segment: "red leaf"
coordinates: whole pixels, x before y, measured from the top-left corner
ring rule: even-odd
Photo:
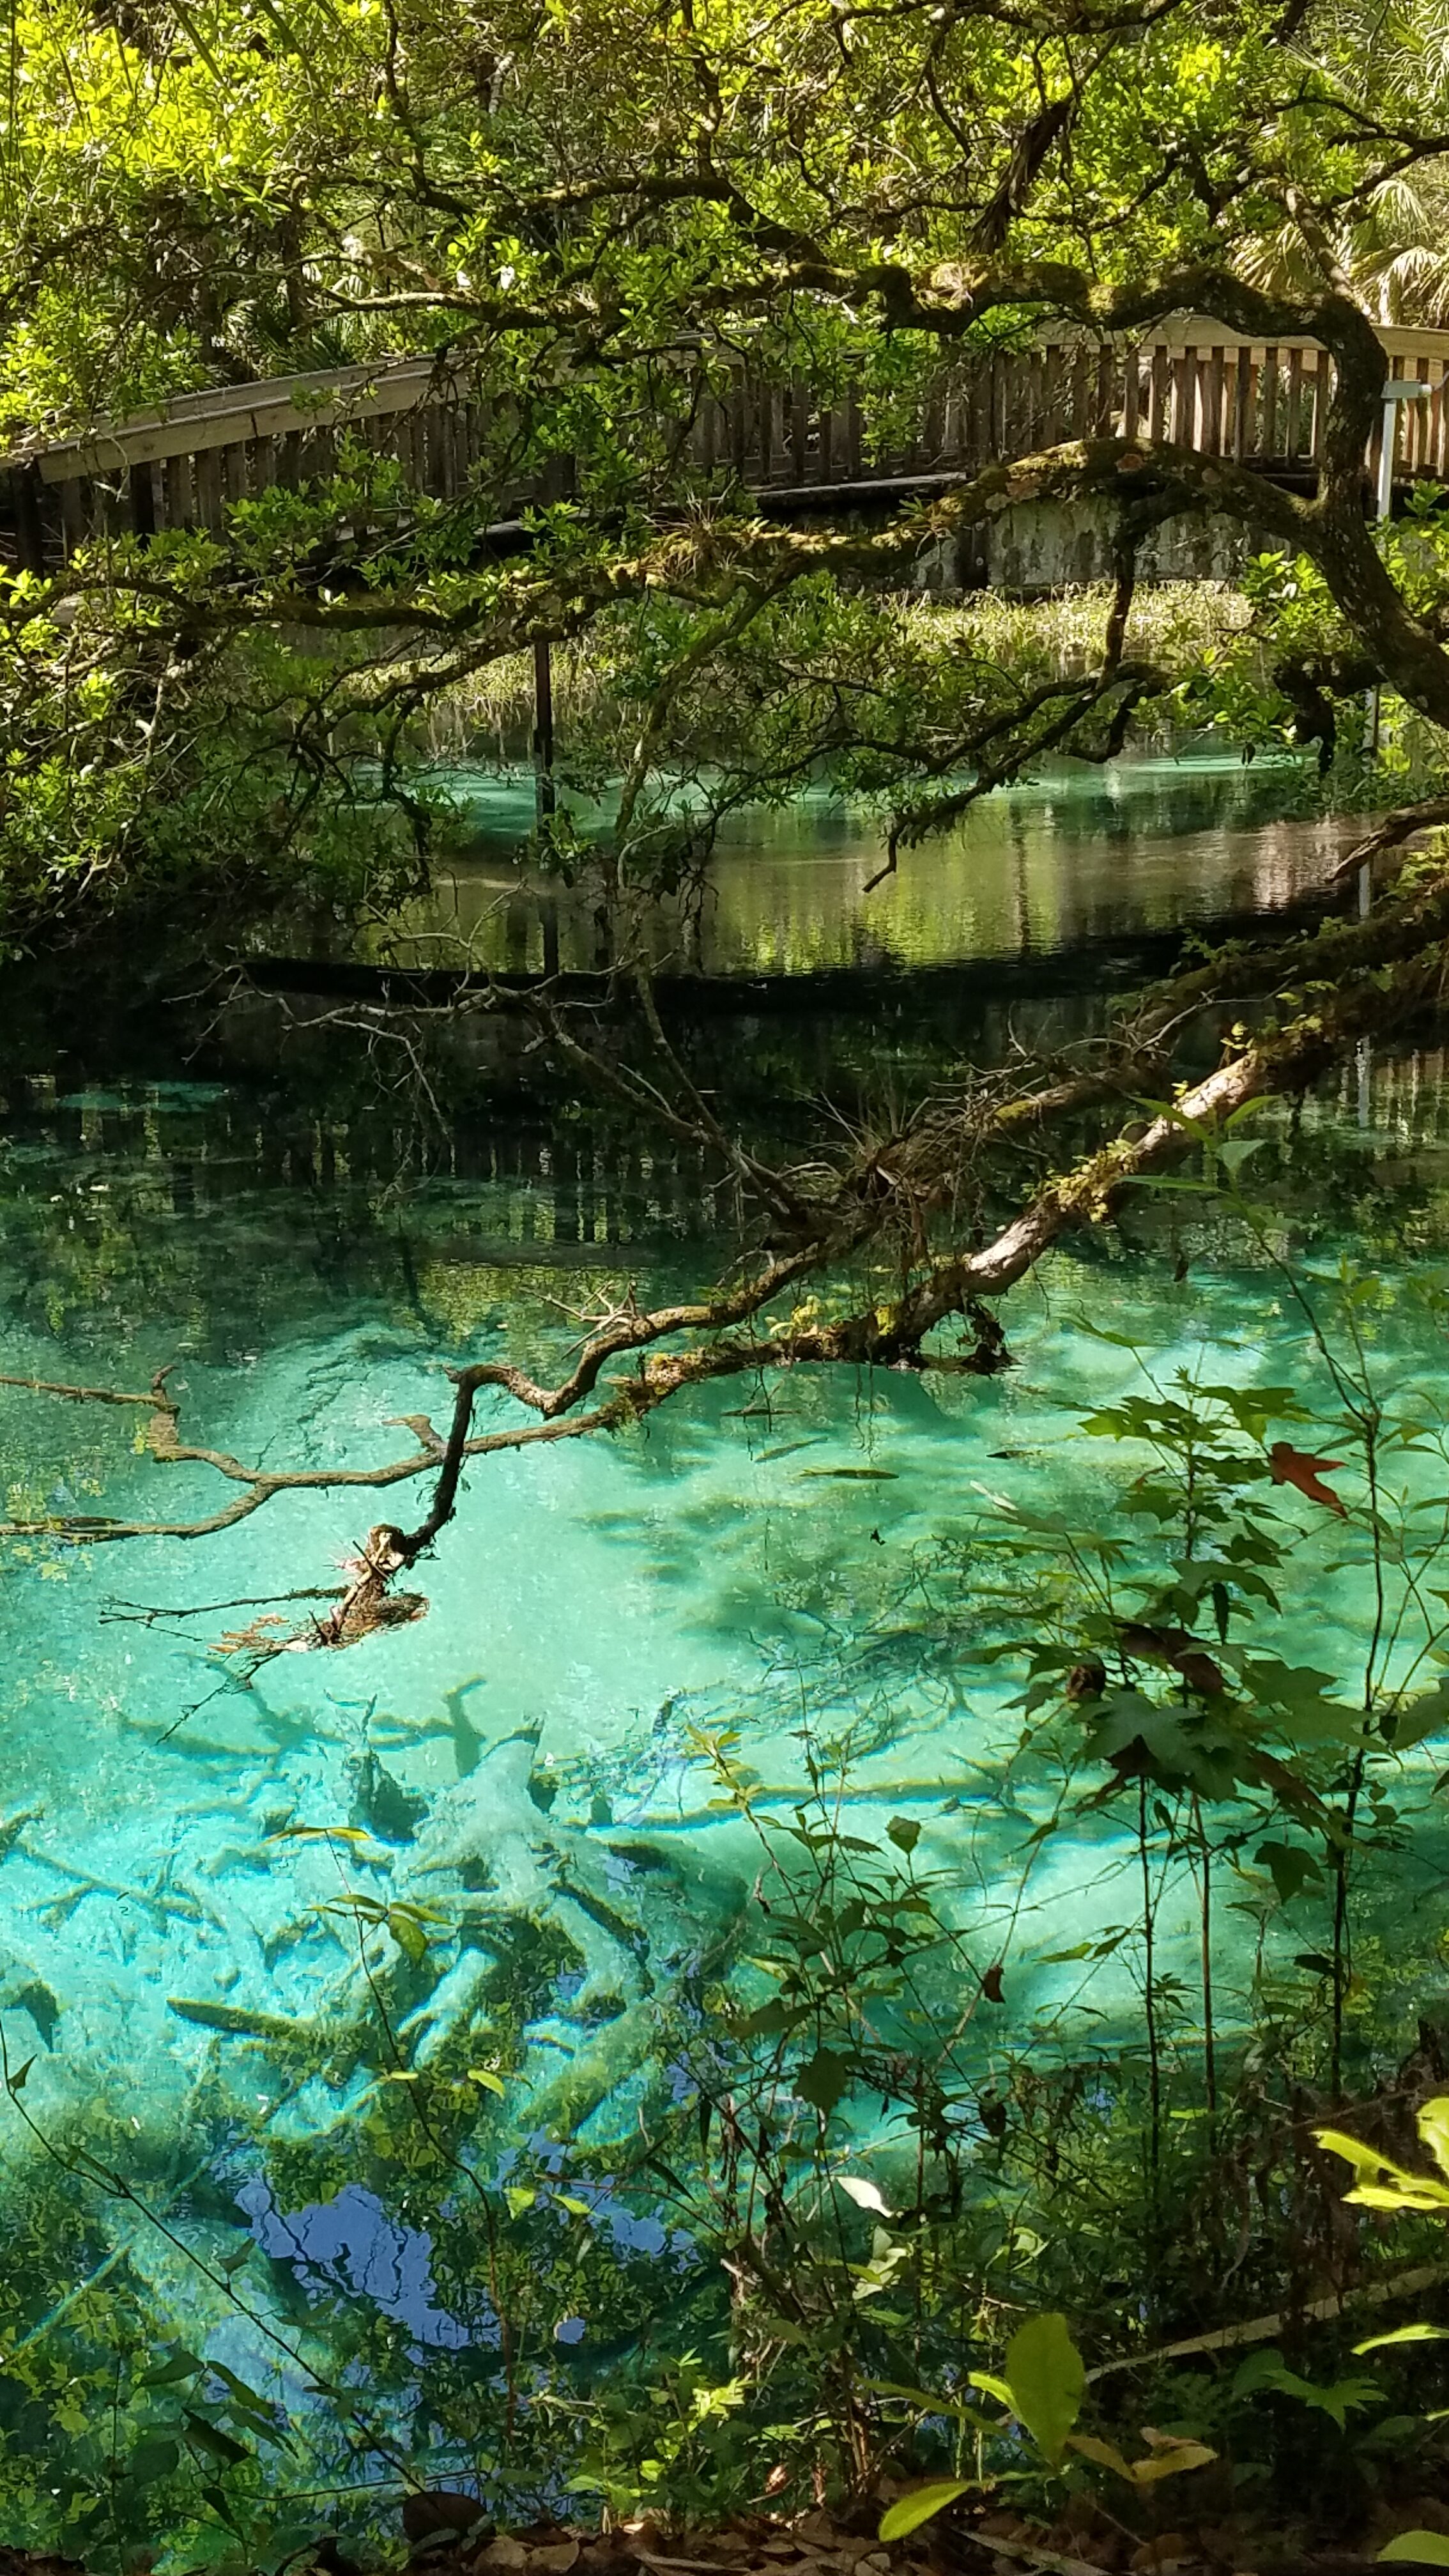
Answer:
[[[1269,1462],[1274,1484],[1291,1484],[1306,1497],[1324,1505],[1340,1517],[1347,1517],[1346,1507],[1340,1497],[1320,1480],[1323,1474],[1341,1468],[1344,1462],[1321,1458],[1297,1451],[1289,1443],[1278,1441],[1269,1450]]]
[[[984,1999],[993,2003],[1001,2003],[1003,1999],[1002,1980],[1004,1963],[998,1962],[988,1968],[982,1979],[982,1994]]]

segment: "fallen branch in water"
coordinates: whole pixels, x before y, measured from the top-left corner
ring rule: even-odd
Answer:
[[[326,1614],[283,1636],[258,1623],[221,1643],[258,1656],[347,1643],[423,1612],[424,1600],[391,1589],[453,1518],[465,1467],[487,1455],[630,1428],[691,1386],[767,1368],[924,1368],[923,1339],[950,1320],[975,1328],[975,1350],[962,1364],[987,1376],[1006,1359],[989,1302],[1019,1280],[1068,1232],[1105,1224],[1126,1189],[1201,1142],[1249,1101],[1302,1090],[1360,1040],[1441,1002],[1449,970],[1449,881],[1441,881],[1363,923],[1337,924],[1267,951],[1231,953],[1159,989],[1122,1060],[1005,1102],[936,1111],[841,1177],[829,1194],[807,1199],[793,1174],[763,1196],[798,1223],[799,1245],[758,1260],[741,1282],[703,1297],[643,1310],[630,1294],[595,1319],[572,1368],[551,1387],[507,1359],[448,1368],[455,1401],[445,1438],[421,1413],[405,1417],[419,1448],[370,1468],[264,1468],[180,1438],[180,1409],[162,1367],[146,1394],[24,1377],[0,1381],[65,1400],[151,1407],[144,1439],[158,1466],[200,1466],[241,1491],[194,1520],[124,1520],[104,1515],[45,1515],[2,1522],[0,1535],[44,1535],[81,1547],[133,1538],[212,1538],[285,1493],[376,1492],[433,1475],[431,1505],[413,1530],[378,1521],[342,1569],[348,1579]],[[965,1252],[928,1253],[925,1220],[957,1194],[963,1153],[1121,1091],[1158,1047],[1207,1001],[1279,991],[1299,986],[1293,1014],[1249,1042],[1236,1035],[1224,1062],[1175,1101],[1043,1185],[993,1241]],[[789,1293],[887,1239],[905,1207],[911,1232],[896,1296],[871,1296],[834,1320],[798,1303],[766,1325]],[[477,1398],[493,1390],[535,1418],[474,1431]],[[592,1402],[616,1362],[633,1365]],[[756,1175],[753,1159],[739,1158],[736,1175]],[[693,1130],[712,1142],[714,1114]]]

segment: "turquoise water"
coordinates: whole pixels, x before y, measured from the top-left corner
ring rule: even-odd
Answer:
[[[1141,1456],[1085,1435],[1082,1417],[1145,1383],[1135,1341],[1160,1381],[1179,1368],[1332,1402],[1319,1353],[1272,1254],[1307,1262],[1335,1333],[1339,1254],[1370,1252],[1397,1294],[1449,1255],[1443,1068],[1423,1056],[1369,1063],[1263,1151],[1266,1248],[1201,1200],[1147,1200],[1106,1243],[1058,1255],[1002,1309],[1015,1366],[996,1380],[898,1373],[729,1380],[614,1441],[570,1441],[477,1461],[455,1520],[418,1572],[427,1615],[339,1653],[281,1652],[255,1670],[220,1644],[259,1615],[299,1626],[381,1510],[419,1518],[423,1492],[285,1494],[222,1536],[65,1548],[44,1534],[10,1546],[5,1567],[6,1769],[0,1820],[0,2019],[14,2091],[0,2114],[0,2182],[21,2212],[18,2266],[0,2267],[0,2454],[12,2538],[90,2532],[106,2459],[65,2374],[92,2368],[121,2298],[130,2372],[181,2342],[286,2406],[301,2448],[270,2468],[304,2516],[334,2487],[396,2495],[387,2443],[350,2447],[315,2379],[368,2390],[369,2423],[429,2476],[474,2469],[447,2372],[461,2373],[485,2419],[500,2330],[476,2252],[458,2254],[458,2191],[575,2187],[569,2253],[540,2271],[532,2366],[598,2375],[704,2288],[697,2253],[636,2156],[689,2089],[669,1998],[749,1949],[761,1863],[758,1834],[720,1794],[698,1733],[736,1729],[763,1815],[787,1819],[801,1793],[806,1735],[844,1787],[851,1831],[886,1854],[892,1820],[920,1826],[914,1857],[978,1966],[1004,1961],[1001,2000],[961,2042],[973,2085],[989,2087],[1022,2051],[1137,2044],[1141,1972],[1114,1932],[1131,1909],[1132,1815],[1111,1804],[1040,1840],[1060,1797],[1059,1768],[1022,1752],[1024,1656],[982,1660],[1024,1575],[1000,1553],[1019,1507],[1113,1536]],[[403,1416],[444,1416],[447,1360],[497,1350],[557,1372],[592,1300],[698,1286],[730,1255],[706,1204],[634,1161],[600,1224],[550,1157],[458,1115],[455,1169],[387,1168],[386,1124],[263,1098],[233,1077],[67,1090],[62,1077],[13,1083],[0,1177],[6,1373],[141,1391],[166,1366],[189,1440],[267,1465],[359,1467],[408,1452]],[[217,1507],[217,1476],[136,1454],[137,1413],[0,1390],[10,1510],[187,1520]],[[1352,1696],[1373,1613],[1360,1540],[1290,1495],[1278,1653]],[[402,2080],[468,2066],[490,2072],[462,2126],[458,2185],[440,2199],[410,2177]],[[1404,1298],[1365,1315],[1373,1366],[1397,1405],[1437,1418],[1442,1322]],[[1430,1797],[1443,1752],[1431,1737],[1402,1764],[1399,1800],[1416,1838],[1392,1877],[1432,1898],[1443,1881]],[[1245,2032],[1253,1934],[1223,1918],[1218,2037]],[[1191,1968],[1197,1901],[1188,1875],[1166,1897],[1162,1972]],[[54,2181],[45,2143],[94,2155],[131,2191]],[[366,1917],[401,1903],[421,1910],[421,1959]],[[1402,1474],[1432,1496],[1444,1461],[1430,1449]],[[864,2122],[853,2137],[888,2176],[893,2148]],[[1173,2046],[1201,2046],[1189,2005]]]

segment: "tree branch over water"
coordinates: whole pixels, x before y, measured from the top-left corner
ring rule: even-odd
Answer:
[[[454,1518],[466,1467],[491,1455],[632,1428],[687,1391],[733,1375],[799,1367],[920,1368],[940,1363],[925,1341],[944,1324],[966,1323],[975,1346],[957,1365],[986,1375],[1006,1364],[990,1303],[1023,1278],[1065,1235],[1107,1223],[1127,1189],[1172,1165],[1253,1101],[1300,1093],[1361,1040],[1442,1005],[1449,973],[1449,879],[1441,875],[1359,924],[1330,923],[1311,938],[1226,955],[1157,989],[1119,1045],[1081,1075],[1005,1098],[938,1108],[859,1164],[806,1191],[797,1175],[761,1175],[761,1196],[789,1210],[802,1238],[790,1250],[748,1263],[744,1278],[697,1298],[641,1309],[632,1293],[594,1320],[567,1374],[549,1384],[512,1361],[473,1361],[447,1370],[454,1397],[446,1434],[421,1415],[406,1418],[418,1445],[375,1467],[266,1468],[182,1438],[179,1403],[160,1370],[147,1393],[10,1376],[0,1382],[55,1399],[149,1408],[145,1442],[157,1466],[201,1469],[237,1489],[229,1500],[198,1517],[148,1520],[81,1514],[13,1518],[2,1531],[89,1546],[135,1538],[197,1539],[221,1534],[287,1492],[379,1492],[432,1477],[430,1507],[413,1529],[379,1522],[345,1569],[352,1577],[332,1610],[284,1640],[247,1630],[226,1643],[270,1654],[287,1647],[341,1646],[427,1606],[392,1589]],[[930,1222],[955,1203],[964,1171],[986,1147],[1137,1087],[1147,1078],[1176,1095],[1034,1190],[1019,1213],[980,1247],[931,1240]],[[1192,1015],[1206,1006],[1252,995],[1278,1004],[1254,1037],[1230,1036],[1216,1070],[1187,1086],[1170,1080],[1175,1046]],[[832,1285],[871,1259],[894,1264],[895,1282],[854,1296]],[[478,1402],[489,1393],[507,1398],[524,1417],[476,1429]],[[710,1150],[723,1136],[711,1112],[690,1122],[687,1109],[674,1119]]]

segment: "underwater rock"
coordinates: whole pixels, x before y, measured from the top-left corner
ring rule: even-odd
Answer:
[[[28,2014],[48,2051],[53,2051],[56,2031],[63,2008],[49,1986],[37,1978],[7,1992],[0,2001],[4,2009],[23,2010]]]
[[[674,1872],[678,1866],[674,1858],[649,1842],[640,1841],[627,1843],[613,1843],[604,1846],[611,1858],[643,1872]]]
[[[607,2026],[606,2035],[595,2045],[582,2051],[561,2072],[532,2096],[525,2115],[528,2125],[560,2140],[574,2136],[614,2093],[655,2054],[661,2035],[659,2015],[651,2001],[638,2002]]]
[[[640,1926],[632,1922],[607,1900],[583,1884],[564,1866],[560,1865],[553,1883],[557,1895],[577,1907],[591,1923],[636,1962],[639,1980],[645,1994],[653,1994],[654,1982],[648,1966],[650,1947],[649,1938]]]
[[[576,2008],[576,2019],[586,2027],[600,2027],[619,2019],[628,2009],[626,1999],[614,1989],[608,1989],[595,1994],[585,1994],[579,1998]]]
[[[168,2009],[183,2019],[227,2036],[247,2037],[316,2047],[330,2044],[330,2035],[320,2022],[295,2020],[258,2010],[219,2003],[168,1996]]]
[[[17,1844],[27,1826],[42,1819],[45,1811],[41,1805],[22,1811],[0,1823],[0,1859],[4,1859]]]
[[[495,1968],[495,1959],[476,1946],[471,1946],[441,1978],[425,2001],[398,2022],[399,2034],[409,2040],[412,2065],[426,2066],[456,2031],[467,2030],[485,2014],[488,1987]]]
[[[428,1813],[429,1800],[421,1794],[409,1791],[383,1767],[375,1753],[369,1747],[354,1764],[354,1790],[349,1820],[352,1826],[366,1831],[381,1841],[396,1844],[415,1841],[418,1828]]]
[[[463,1703],[472,1692],[484,1686],[486,1676],[479,1675],[470,1678],[442,1695],[451,1725],[457,1775],[461,1780],[476,1769],[483,1753],[483,1739],[467,1713]]]

